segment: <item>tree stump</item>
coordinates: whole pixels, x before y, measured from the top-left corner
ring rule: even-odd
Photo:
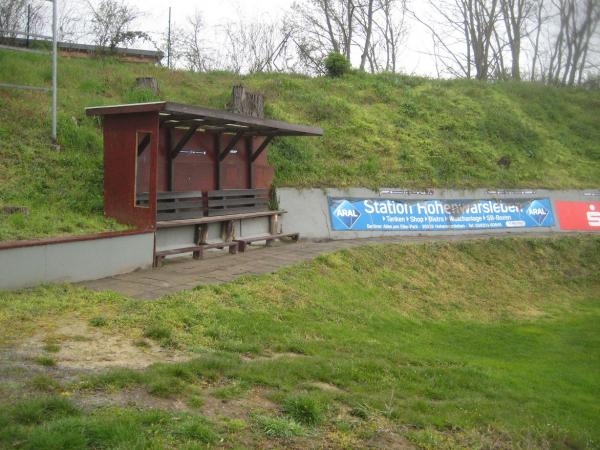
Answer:
[[[245,115],[260,118],[264,118],[264,95],[257,93],[253,93],[246,90],[243,85],[233,86],[231,101],[228,105],[228,108],[231,112]]]
[[[160,92],[158,83],[156,79],[152,77],[139,77],[137,78],[136,79],[136,83],[137,87],[143,88],[146,89],[151,90],[154,94],[159,95]]]

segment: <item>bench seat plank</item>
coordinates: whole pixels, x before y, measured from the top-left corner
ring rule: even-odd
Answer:
[[[222,190],[208,191],[207,196],[210,198],[219,198],[231,196],[265,196],[269,194],[269,189],[225,189],[227,190]]]
[[[238,238],[234,242],[238,243],[240,252],[244,252],[246,250],[247,246],[254,242],[266,241],[268,246],[271,241],[276,240],[280,240],[285,238],[289,238],[296,242],[299,240],[300,234],[298,233],[281,233],[279,234],[269,234]]]
[[[204,250],[211,249],[219,249],[228,248],[230,254],[234,254],[237,253],[239,244],[234,241],[230,242],[219,242],[203,244],[195,246],[190,246],[159,251],[155,253],[154,262],[154,267],[160,267],[165,257],[179,254],[192,253],[195,259],[202,259]]]
[[[193,191],[177,192],[167,191],[165,192],[157,192],[157,200],[187,199],[192,198],[203,198],[203,191]],[[148,201],[149,197],[148,193],[137,194],[137,201]]]
[[[248,219],[273,216],[278,215],[285,214],[286,210],[270,210],[268,211],[263,211],[237,214],[214,216],[204,217],[200,218],[166,221],[161,221],[157,222],[157,228],[170,228],[189,225],[194,225],[223,222]]]

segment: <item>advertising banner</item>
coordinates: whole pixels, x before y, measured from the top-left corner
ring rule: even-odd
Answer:
[[[580,202],[556,201],[556,211],[561,230],[584,231],[600,231],[600,202]]]
[[[550,198],[522,199],[477,199],[437,200],[433,199],[421,200],[404,200],[377,198],[334,198],[328,197],[331,228],[335,231],[433,231],[456,230],[473,230],[507,228],[527,228],[552,227],[555,222]]]

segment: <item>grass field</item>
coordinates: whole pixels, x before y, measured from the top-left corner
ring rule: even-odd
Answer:
[[[281,186],[314,187],[382,187],[597,188],[600,175],[600,91],[552,88],[530,83],[481,83],[473,81],[442,81],[399,75],[349,75],[341,79],[311,78],[296,75],[264,74],[242,77],[223,72],[195,74],[139,64],[119,62],[109,58],[59,58],[59,132],[62,152],[54,153],[49,146],[48,95],[37,93],[0,90],[0,204],[29,206],[30,215],[0,216],[0,241],[118,229],[118,225],[102,218],[102,146],[99,121],[83,115],[86,106],[155,100],[154,95],[133,87],[137,76],[154,76],[159,82],[163,99],[224,109],[233,84],[241,83],[266,95],[267,117],[324,127],[324,138],[287,138],[274,142],[269,158],[276,170],[276,183]],[[0,50],[0,82],[49,86],[51,75],[47,56]],[[503,156],[509,167],[497,164]]]
[[[71,286],[51,286],[0,295],[0,323],[3,366],[0,371],[0,447],[29,449],[52,448],[265,448],[279,447],[302,448],[524,448],[591,449],[600,446],[600,237],[541,239],[509,239],[447,244],[372,246],[338,252],[270,275],[243,278],[233,283],[183,292],[154,302],[135,301],[113,293],[97,293]],[[108,354],[121,359],[123,367],[112,366],[103,357]]]

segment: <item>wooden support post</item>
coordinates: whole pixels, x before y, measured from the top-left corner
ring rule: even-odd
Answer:
[[[216,190],[222,190],[222,178],[221,155],[221,138],[222,134],[217,132],[214,136],[215,161],[215,168]]]
[[[169,128],[165,128],[166,134],[167,156],[167,162],[168,168],[167,176],[168,178],[167,183],[169,191],[173,191],[174,189],[175,178],[174,163],[174,159],[170,157],[170,150],[173,146],[173,131]]]
[[[255,185],[254,175],[253,152],[253,138],[249,136],[246,139],[246,146],[247,160],[248,168],[247,166],[248,174],[248,189],[254,189]]]

